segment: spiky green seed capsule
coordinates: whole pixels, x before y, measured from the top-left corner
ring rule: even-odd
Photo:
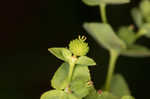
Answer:
[[[86,38],[87,37],[82,36],[81,38],[79,35],[79,38],[71,41],[69,44],[69,50],[76,56],[83,56],[87,54],[89,50],[89,48],[88,43],[85,42]]]

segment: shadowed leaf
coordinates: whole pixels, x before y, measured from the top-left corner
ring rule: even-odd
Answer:
[[[114,50],[118,52],[119,52],[124,49],[126,48],[126,44],[115,34],[113,30],[109,24],[97,23],[84,23],[84,24],[83,26],[86,31],[100,44],[105,48],[109,50]]]
[[[121,52],[121,54],[125,56],[136,57],[149,57],[150,55],[150,50],[147,48],[143,46],[139,45],[134,45],[130,46],[127,50]]]
[[[99,6],[101,4],[120,4],[129,3],[131,1],[129,0],[82,0],[84,3],[90,6]]]
[[[143,23],[143,18],[141,13],[139,9],[138,8],[134,8],[131,10],[131,14],[133,19],[135,23],[138,27],[142,27],[141,26]]]
[[[121,39],[128,45],[132,45],[135,41],[136,40],[136,36],[133,30],[130,26],[128,27],[124,27],[126,26],[119,28],[118,33],[118,35],[120,38]]]
[[[121,97],[125,95],[130,95],[130,92],[127,84],[124,78],[122,78],[124,77],[119,74],[116,75],[114,75],[112,81],[111,82],[110,91],[111,91],[113,95]]]

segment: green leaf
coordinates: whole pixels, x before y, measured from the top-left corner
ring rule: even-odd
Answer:
[[[48,50],[54,55],[58,58],[67,62],[68,62],[68,61],[72,54],[67,48],[49,48]]]
[[[150,23],[146,23],[142,25],[140,29],[140,30],[142,34],[140,35],[143,35],[149,38],[150,38]]]
[[[100,0],[82,0],[84,3],[90,6],[99,6],[100,4]]]
[[[89,70],[87,66],[80,65],[76,65],[74,69],[73,76],[72,75],[72,80],[75,80],[76,82],[76,80],[89,81],[91,80],[90,75],[90,74]]]
[[[140,4],[140,10],[146,22],[150,22],[150,1],[148,0],[143,0]]]
[[[98,93],[94,87],[91,87],[90,89],[90,93],[84,98],[87,99],[121,99],[119,97],[115,96],[112,94],[108,92],[104,91],[103,93],[103,90],[101,94]]]
[[[98,99],[121,99],[119,97],[115,96],[112,94],[108,92],[102,92],[102,94],[100,94]]]
[[[82,0],[84,3],[90,6],[99,6],[101,4],[120,4],[129,3],[131,1],[129,0]]]
[[[80,99],[76,97],[72,94],[68,93],[67,93],[63,91],[57,90],[50,90],[52,91],[48,91],[43,94],[40,99]]]
[[[121,52],[121,54],[125,56],[136,57],[149,57],[150,55],[150,50],[147,48],[143,46],[139,45],[134,45],[130,46],[127,50]]]
[[[96,62],[92,59],[86,56],[81,56],[81,58],[80,56],[76,62],[76,64],[85,65],[87,66],[96,65]]]
[[[94,87],[90,87],[90,91],[89,94],[84,98],[87,99],[99,99],[99,96],[96,89]]]
[[[136,37],[134,32],[131,26],[127,27],[125,26],[120,28],[119,27],[118,34],[118,35],[120,38],[121,39],[125,42],[126,42],[127,45],[132,45],[135,41]]]
[[[121,97],[125,95],[130,95],[130,92],[127,84],[124,78],[122,78],[124,77],[119,74],[116,75],[114,75],[112,81],[111,80],[110,93],[111,91],[113,95]]]
[[[136,99],[134,97],[130,96],[124,96],[120,99]]]
[[[63,63],[58,69],[55,73],[51,81],[51,84],[53,88],[60,89],[64,89],[66,87],[68,74],[69,68],[69,67],[68,63]]]
[[[75,94],[74,95],[80,98],[82,98],[89,94],[89,86],[87,82],[84,82],[80,80],[81,81],[77,80],[79,81],[73,81],[70,86],[71,87],[71,91]]]
[[[139,9],[138,8],[134,8],[131,10],[131,14],[133,19],[135,23],[138,27],[142,27],[141,26],[143,23],[143,18],[141,13]]]
[[[90,73],[88,67],[86,66],[80,65],[76,65],[75,68],[72,78],[72,80],[70,86],[71,90],[75,95],[76,96],[82,98],[86,96],[89,92],[89,87],[88,82],[92,79],[90,77]]]
[[[80,98],[81,98],[87,95],[89,91],[88,85],[87,84],[89,80],[90,82],[91,77],[90,79],[90,75],[89,70],[87,66],[79,65],[75,65],[74,72],[73,70],[72,80],[70,84],[71,91],[74,93],[72,94],[74,94]],[[51,81],[52,87],[58,89],[65,89],[65,88],[67,85],[67,80],[68,76],[69,66],[67,63],[63,63],[58,69],[53,77]]]
[[[115,34],[113,30],[109,24],[97,23],[84,23],[83,27],[84,27],[87,32],[96,40],[97,40],[99,44],[100,44],[105,48],[109,50],[114,50],[118,52],[119,52],[124,49],[126,48],[126,44]]]

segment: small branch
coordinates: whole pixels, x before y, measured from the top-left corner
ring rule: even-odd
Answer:
[[[105,90],[108,91],[110,90],[110,86],[112,78],[114,71],[116,62],[118,57],[118,53],[112,50],[111,52],[110,50],[110,57],[108,70],[106,80],[105,86]]]
[[[100,12],[101,18],[103,23],[107,23],[106,10],[106,5],[104,4],[100,4],[99,9],[100,7]]]

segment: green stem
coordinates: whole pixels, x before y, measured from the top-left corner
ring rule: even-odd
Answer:
[[[112,50],[111,52],[110,50],[110,57],[108,70],[107,75],[105,86],[105,90],[108,91],[109,91],[110,87],[110,85],[114,71],[116,62],[118,57],[118,53],[117,52]]]
[[[102,22],[107,23],[106,10],[106,5],[104,4],[100,4],[99,9],[100,7],[100,11]]]
[[[75,64],[73,63],[68,64],[71,66],[69,66],[69,70],[68,81],[68,85],[69,85],[71,81],[74,68]]]

